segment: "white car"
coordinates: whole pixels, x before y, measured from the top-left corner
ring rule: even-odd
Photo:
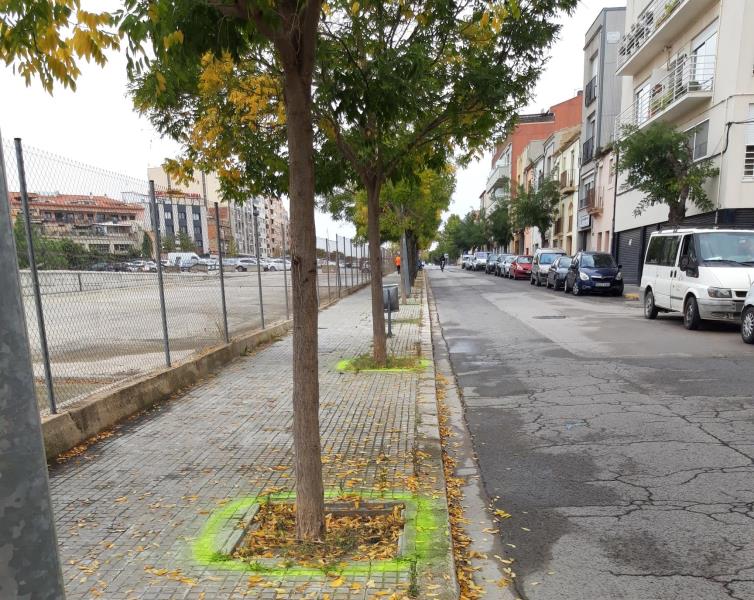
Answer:
[[[742,313],[742,320],[741,333],[744,342],[748,344],[754,344],[754,286],[753,284],[747,296],[744,301],[744,307]]]
[[[461,265],[462,269],[471,269],[471,264],[473,260],[474,256],[471,254],[463,254],[462,256],[462,260]]]
[[[276,259],[271,259],[265,269],[265,270],[270,271],[274,271],[291,270],[291,264],[290,260]]]
[[[483,251],[479,251],[475,253],[472,262],[471,269],[475,271],[484,270],[486,269],[487,261],[488,256],[490,253]]]
[[[683,322],[687,329],[693,330],[698,328],[702,320],[739,321],[754,278],[754,230],[690,229],[679,229],[653,233],[648,244],[641,281],[641,289],[644,300],[644,316],[649,319],[655,319],[659,312],[677,311],[683,314]]]

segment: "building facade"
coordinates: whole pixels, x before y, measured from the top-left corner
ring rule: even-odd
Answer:
[[[581,144],[581,165],[579,177],[579,203],[577,217],[578,240],[576,250],[602,250],[610,248],[609,241],[605,244],[605,238],[610,238],[613,224],[613,197],[607,198],[607,189],[603,187],[609,177],[612,160],[609,149],[614,141],[615,121],[621,110],[621,90],[622,78],[615,75],[621,37],[624,31],[626,18],[626,9],[622,7],[602,9],[585,35],[584,58],[584,105]]]
[[[104,254],[123,256],[140,252],[143,238],[143,221],[144,207],[140,204],[120,201],[105,196],[54,194],[38,194],[30,193],[28,197],[31,222],[38,228],[41,235],[45,237],[72,240],[86,249]],[[9,198],[11,219],[15,220],[23,212],[20,193],[11,191]]]
[[[552,247],[563,249],[570,255],[575,254],[577,225],[576,218],[578,203],[579,170],[581,142],[581,129],[579,125],[559,132],[558,136],[551,136],[553,152],[551,166],[550,177],[557,182],[560,193],[560,199],[549,240]]]
[[[530,168],[527,174],[533,177],[536,172],[544,173],[545,166],[544,153],[544,143],[553,132],[581,125],[583,100],[581,91],[575,96],[551,107],[546,111],[536,114],[520,115],[516,126],[503,142],[496,147],[492,157],[491,168],[484,191],[481,197],[480,208],[487,212],[492,209],[497,202],[515,203],[516,186],[526,182],[524,171],[534,159],[542,158],[542,162],[533,172]],[[522,253],[536,249],[541,243],[540,232],[522,231],[514,233],[514,240],[509,246],[510,251]]]
[[[686,223],[690,225],[754,226],[754,37],[754,2],[735,0],[628,0],[625,31],[619,46],[617,74],[623,78],[622,110],[615,123],[618,133],[624,125],[644,127],[657,121],[664,121],[689,134],[695,158],[711,160],[721,173],[706,183],[705,188],[715,209],[702,214],[696,206],[688,206]],[[633,213],[642,195],[636,190],[625,190],[620,186],[617,195],[615,221],[617,259],[623,264],[626,281],[632,284],[640,280],[642,261],[649,233],[667,222],[668,210],[663,204],[650,207],[637,216]]]
[[[290,245],[289,224],[288,214],[280,198],[272,197],[264,198],[264,209],[266,233],[266,248],[267,256],[274,257],[282,257],[284,251],[283,246],[284,242],[283,237],[285,237],[285,252],[288,253]]]

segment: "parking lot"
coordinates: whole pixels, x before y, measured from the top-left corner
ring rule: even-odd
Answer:
[[[738,327],[729,324],[705,323],[700,331],[685,330],[680,316],[662,314],[654,322],[644,318],[641,302],[620,297],[575,296],[531,286],[527,280],[513,281],[454,268],[428,270],[442,330],[464,400],[465,412],[487,492],[496,505],[513,515],[500,524],[499,534],[517,575],[515,583],[518,596],[530,600],[625,598],[629,600],[716,600],[754,597],[754,517],[754,392],[751,375],[754,364],[754,347],[742,343]]]
[[[59,405],[127,378],[164,366],[165,361],[157,275],[153,273],[82,273],[82,286],[43,285],[42,302],[56,396]],[[175,362],[205,348],[222,343],[224,334],[219,276],[217,271],[208,274],[165,273],[165,299],[171,359]],[[257,272],[235,273],[225,273],[226,300],[230,336],[262,327]],[[286,318],[284,274],[280,272],[261,273],[265,323],[269,324]],[[34,302],[30,287],[26,286],[24,300],[40,405],[44,411],[47,405],[41,349]],[[319,273],[320,301],[324,303],[338,296],[337,277],[334,273]],[[343,285],[359,282],[357,270],[342,270]]]

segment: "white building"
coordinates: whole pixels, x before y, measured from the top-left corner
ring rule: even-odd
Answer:
[[[688,206],[687,221],[689,225],[754,226],[754,0],[627,0],[625,32],[619,46],[617,74],[623,77],[621,114],[616,120],[616,130],[626,123],[642,127],[659,120],[666,121],[689,133],[693,141],[695,159],[710,159],[720,170],[720,175],[707,183],[706,189],[715,209],[702,215],[695,206]],[[668,208],[662,205],[651,207],[638,217],[632,214],[642,196],[637,190],[619,191],[616,202],[615,225],[618,261],[623,264],[626,281],[633,284],[640,279],[642,258],[650,232],[668,220]]]

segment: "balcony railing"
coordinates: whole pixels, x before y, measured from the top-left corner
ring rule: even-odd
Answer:
[[[672,14],[681,3],[681,0],[653,0],[638,16],[636,20],[628,29],[619,47],[618,56],[618,68],[631,57]]]
[[[585,88],[584,92],[585,106],[589,106],[596,100],[597,96],[597,76],[594,76],[588,83]]]
[[[504,163],[496,166],[490,173],[488,177],[486,189],[489,193],[498,188],[502,188],[509,187],[510,183],[510,179],[511,167],[510,163]]]
[[[585,164],[592,160],[594,156],[594,138],[592,137],[587,140],[583,145],[582,150],[582,164]]]
[[[553,226],[553,235],[556,236],[560,235],[563,231],[563,222],[562,217],[560,217],[554,221]]]
[[[560,189],[562,190],[574,187],[575,183],[574,172],[573,170],[567,170],[560,173]]]
[[[615,139],[620,139],[625,126],[641,127],[656,119],[662,119],[663,115],[673,117],[673,108],[684,108],[682,104],[704,101],[711,97],[714,88],[715,68],[715,56],[693,56],[677,62],[664,77],[651,86],[649,90],[616,119]]]

